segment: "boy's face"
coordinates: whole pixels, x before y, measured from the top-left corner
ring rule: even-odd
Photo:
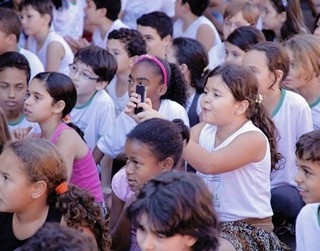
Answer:
[[[99,9],[97,9],[95,2],[92,0],[87,0],[87,6],[85,8],[85,18],[86,24],[96,24],[96,22],[98,14]]]
[[[300,194],[302,197],[305,203],[311,203],[320,202],[320,163],[310,161],[302,160],[297,158],[298,172],[295,178],[295,180],[297,183],[300,190]]]
[[[34,9],[30,6],[27,6],[22,9],[21,14],[21,18],[22,28],[26,35],[32,35],[36,34],[44,27],[49,27],[50,18],[47,17],[50,15],[41,15],[38,11]]]
[[[84,103],[89,100],[96,91],[97,91],[100,84],[101,83],[96,80],[99,78],[93,71],[91,67],[85,64],[80,61],[75,61],[70,68],[70,72],[69,76],[73,81],[75,84],[77,92],[77,105],[80,105]]]
[[[151,55],[156,56],[163,58],[165,58],[166,52],[166,47],[168,43],[165,38],[161,39],[160,35],[158,34],[157,30],[149,26],[145,26],[139,25],[138,24],[137,29],[142,35],[146,43],[146,45],[147,53]]]
[[[117,39],[108,39],[107,46],[107,48],[112,55],[116,58],[118,66],[117,71],[117,73],[121,73],[130,70],[130,58],[128,55],[127,51],[126,51],[124,43]]]
[[[27,88],[27,80],[26,73],[23,71],[13,67],[9,67],[11,68],[6,68],[0,72],[0,105],[8,118],[10,114],[14,114],[22,112],[23,108],[24,100],[26,96]]]

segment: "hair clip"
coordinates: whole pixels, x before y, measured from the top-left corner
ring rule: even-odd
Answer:
[[[60,195],[68,191],[68,186],[67,182],[63,181],[65,182],[60,183],[55,189],[56,193]]]
[[[71,123],[71,116],[68,114],[62,119],[65,124],[67,124]]]
[[[283,6],[286,8],[288,4],[287,0],[281,0]]]
[[[263,96],[260,94],[258,94],[256,100],[255,101],[256,103],[261,104],[263,100]]]

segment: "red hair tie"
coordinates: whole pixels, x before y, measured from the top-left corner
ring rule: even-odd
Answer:
[[[62,194],[68,191],[68,186],[67,182],[63,182],[59,184],[55,189],[56,193],[61,195]]]

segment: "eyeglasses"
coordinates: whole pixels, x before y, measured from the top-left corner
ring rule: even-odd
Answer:
[[[90,76],[86,73],[81,70],[79,70],[78,66],[74,63],[70,64],[69,65],[70,72],[72,75],[76,75],[78,72],[80,77],[88,80],[93,80],[98,81],[99,79],[99,77],[94,77]]]

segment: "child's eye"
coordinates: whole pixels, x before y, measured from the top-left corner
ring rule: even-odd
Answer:
[[[1,85],[0,88],[4,90],[8,88],[8,86],[6,85]]]
[[[133,83],[134,82],[130,79],[129,78],[128,82],[131,86]]]
[[[311,174],[307,169],[303,169],[303,170],[306,175],[310,175]]]
[[[156,236],[161,239],[167,238],[167,236],[163,233],[156,233]]]

